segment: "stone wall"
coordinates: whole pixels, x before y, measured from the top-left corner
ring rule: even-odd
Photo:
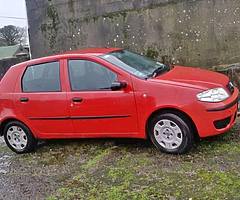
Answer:
[[[26,0],[28,18],[29,22],[30,43],[33,57],[38,57],[61,52],[72,49],[76,49],[88,47],[122,47],[126,48],[155,57],[164,62],[172,62],[178,64],[194,66],[210,66],[222,64],[239,62],[240,58],[240,0]]]

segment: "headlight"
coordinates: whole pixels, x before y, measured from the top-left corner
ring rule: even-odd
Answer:
[[[221,88],[215,88],[213,89],[212,89],[202,92],[198,94],[197,93],[197,97],[199,101],[208,102],[220,102],[228,98],[229,96],[229,95],[226,91],[225,89]]]

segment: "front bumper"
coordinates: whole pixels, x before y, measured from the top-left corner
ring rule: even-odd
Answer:
[[[231,97],[226,100],[222,102],[216,103],[210,103],[198,102],[195,106],[194,113],[191,114],[193,120],[195,124],[198,131],[199,136],[203,138],[204,137],[212,136],[216,135],[221,134],[229,130],[234,124],[236,119],[238,108],[238,98],[239,92],[237,88],[235,88],[233,93]]]

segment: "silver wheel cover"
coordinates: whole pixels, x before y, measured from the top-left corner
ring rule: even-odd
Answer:
[[[183,135],[181,130],[178,125],[174,122],[168,119],[162,119],[155,124],[154,129],[154,136],[159,145],[168,150],[173,150],[179,147],[182,143],[183,139]]]
[[[19,151],[20,149],[20,151],[24,149],[27,145],[28,140],[27,137],[26,133],[24,131],[21,127],[15,125],[10,127],[9,127],[7,131],[7,139],[10,145],[15,149]]]

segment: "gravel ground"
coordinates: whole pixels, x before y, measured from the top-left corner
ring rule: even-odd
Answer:
[[[100,139],[63,140],[49,141],[40,145],[36,152],[30,154],[18,155],[10,151],[5,145],[4,141],[0,137],[0,199],[10,199],[14,200],[29,199],[123,199],[194,199],[240,199],[240,141],[239,128],[240,122],[227,134],[201,141],[189,154],[178,156],[167,155],[159,152],[150,144],[146,141],[138,140]]]

